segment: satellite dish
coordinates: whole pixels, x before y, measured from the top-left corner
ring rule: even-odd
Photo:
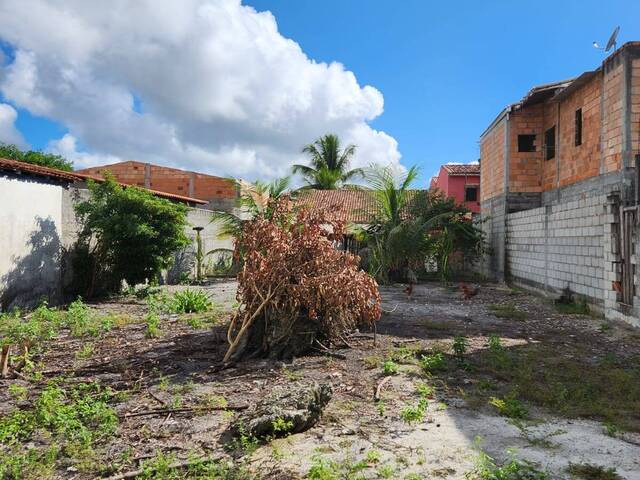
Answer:
[[[617,26],[612,33],[607,43],[605,48],[605,52],[608,52],[613,46],[613,50],[615,51],[617,46],[616,41],[618,34],[620,30],[620,26]]]

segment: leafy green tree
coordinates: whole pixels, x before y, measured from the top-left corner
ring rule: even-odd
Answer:
[[[407,268],[410,259],[421,254],[420,249],[422,234],[421,230],[412,227],[406,220],[413,193],[410,187],[419,175],[419,169],[414,165],[406,173],[398,175],[391,167],[373,167],[366,174],[366,178],[376,202],[376,217],[366,231],[361,231],[360,235],[366,239],[370,248],[370,271],[380,282],[385,283],[391,280],[398,280],[404,275],[403,271]]]
[[[89,258],[90,262],[87,296],[119,288],[123,280],[132,285],[155,279],[163,268],[167,268],[172,261],[174,252],[190,243],[185,233],[187,206],[157,197],[145,190],[134,187],[123,188],[108,176],[103,183],[89,182],[90,198],[76,206],[76,211],[82,222],[83,228],[78,242]]]
[[[349,145],[342,149],[338,135],[328,134],[321,137],[311,144],[305,146],[302,151],[310,156],[310,165],[303,165],[297,164],[293,166],[293,173],[302,175],[309,188],[331,190],[346,186],[354,186],[347,183],[351,179],[364,176],[364,171],[360,168],[348,170],[348,165],[356,150],[356,145]]]
[[[445,197],[442,193],[410,190],[420,171],[414,166],[401,176],[388,167],[378,167],[371,170],[367,175],[368,184],[372,187],[377,206],[377,214],[374,221],[366,230],[358,233],[367,241],[370,250],[369,263],[370,272],[381,282],[412,280],[413,272],[423,268],[426,259],[432,258],[436,261],[441,279],[447,281],[451,273],[451,258],[458,253],[463,260],[475,260],[481,255],[484,244],[483,232],[471,221],[471,212],[464,206],[456,203],[454,199]]]
[[[11,144],[0,143],[0,158],[8,159],[58,169],[68,171],[73,171],[73,163],[59,155],[30,150],[28,151],[23,151],[15,145]]]

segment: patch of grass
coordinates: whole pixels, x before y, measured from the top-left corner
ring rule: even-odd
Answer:
[[[171,309],[175,313],[199,313],[209,311],[213,309],[214,305],[210,297],[205,291],[186,289],[174,293],[170,303]]]
[[[591,312],[585,298],[582,298],[577,301],[565,302],[556,302],[555,307],[558,312],[564,314],[570,314],[589,315]]]
[[[16,384],[11,384],[8,388],[9,393],[13,397],[18,401],[25,401],[28,397],[28,389],[24,386]]]
[[[109,404],[112,394],[95,383],[79,384],[70,389],[65,389],[56,382],[50,382],[35,400],[31,409],[17,409],[0,419],[0,478],[30,478],[25,474],[10,476],[16,469],[41,473],[51,470],[58,461],[64,459],[71,459],[79,468],[87,470],[98,467],[95,462],[84,463],[88,459],[93,458],[95,446],[103,443],[114,435],[118,426],[118,418],[114,410]],[[31,443],[36,434],[38,438],[38,447],[24,450],[24,444]]]
[[[412,424],[422,422],[424,418],[426,412],[427,404],[426,400],[422,399],[417,405],[404,407],[400,412],[400,417],[405,423]]]
[[[379,478],[388,479],[392,478],[395,472],[395,470],[392,465],[387,464],[385,465],[381,465],[381,466],[377,468],[376,473],[377,473]]]
[[[586,463],[580,464],[576,464],[570,463],[566,471],[573,476],[588,480],[622,480],[622,477],[617,473],[615,468],[612,467],[608,468],[598,465]]]
[[[539,470],[534,463],[523,460],[519,460],[512,456],[510,460],[501,465],[496,464],[493,458],[481,451],[473,471],[465,476],[471,480],[545,480],[549,479],[549,473]]]
[[[612,424],[623,430],[640,431],[640,357],[629,357],[622,361],[612,353],[600,359],[594,359],[592,347],[587,343],[564,344],[560,350],[555,342],[540,342],[517,346],[504,351],[487,349],[468,359],[477,373],[491,383],[491,389],[501,395],[477,388],[466,390],[469,395],[478,395],[488,402],[489,396],[502,397],[515,389],[519,400],[545,408],[557,414],[571,418],[588,418]]]
[[[137,477],[143,480],[211,480],[215,479],[224,480],[257,480],[258,477],[249,472],[241,462],[205,461],[201,461],[195,457],[191,458],[192,463],[187,468],[172,468],[172,464],[177,460],[173,454],[166,454],[161,451],[157,451],[154,457],[143,462],[141,468],[143,473]]]
[[[382,361],[382,359],[378,356],[366,356],[362,358],[362,360],[367,369],[372,369],[377,368],[381,365]]]
[[[516,304],[512,302],[506,302],[508,303],[496,304],[492,304],[488,306],[489,311],[491,311],[493,315],[499,318],[518,320],[523,320],[527,318],[527,314],[518,308]]]
[[[86,359],[90,358],[93,354],[94,352],[94,348],[95,348],[93,343],[85,343],[82,347],[82,348],[77,351],[75,355],[76,360],[77,359]]]
[[[396,363],[392,360],[386,360],[382,365],[382,370],[384,375],[388,376],[397,374],[399,370],[398,364]]]
[[[361,472],[369,467],[369,463],[365,460],[358,461],[354,461],[348,458],[341,462],[337,462],[319,455],[315,455],[312,459],[312,464],[305,478],[312,480],[359,480],[365,478]]]
[[[602,333],[604,333],[612,329],[612,328],[611,324],[606,322],[602,322],[599,327],[599,331]]]
[[[432,387],[424,383],[420,382],[419,382],[415,384],[415,385],[417,393],[423,398],[427,399],[432,398],[435,394],[435,389]]]
[[[302,379],[304,376],[302,372],[293,370],[289,368],[283,366],[282,371],[284,375],[289,381],[294,382]]]

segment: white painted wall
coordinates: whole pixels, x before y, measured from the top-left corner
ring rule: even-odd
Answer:
[[[38,179],[8,175],[0,175],[0,306],[5,309],[15,306],[29,306],[38,302],[41,297],[48,297],[53,303],[60,296],[60,263],[59,258],[62,232],[62,197],[64,189],[61,185],[50,184]]]

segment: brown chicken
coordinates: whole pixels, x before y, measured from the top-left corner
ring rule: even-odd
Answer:
[[[480,286],[476,284],[474,285],[467,285],[466,283],[462,282],[460,284],[460,288],[462,291],[464,299],[467,300],[478,294],[480,287]]]

